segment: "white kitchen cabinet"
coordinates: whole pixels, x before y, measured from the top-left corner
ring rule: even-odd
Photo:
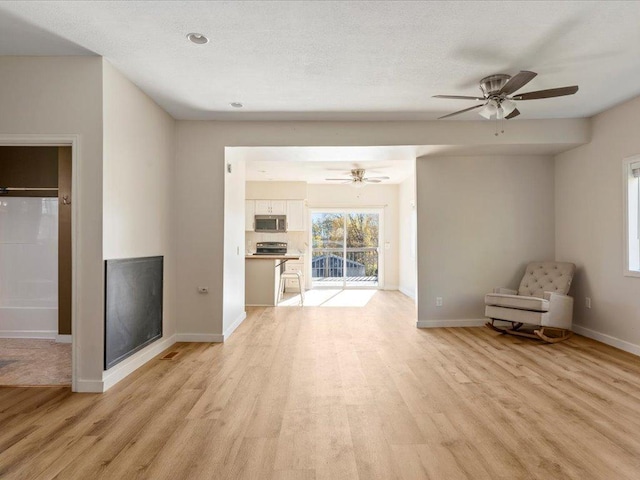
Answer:
[[[286,200],[255,200],[255,215],[286,215]]]
[[[271,212],[269,212],[273,215],[286,215],[287,211],[287,202],[284,200],[271,200]]]
[[[255,200],[255,214],[258,215],[268,215],[272,212],[270,212],[271,208],[271,201],[269,200]]]
[[[255,205],[255,201],[251,200],[245,200],[245,231],[254,231],[254,227]]]
[[[304,231],[305,229],[304,200],[290,200],[286,202],[287,206],[287,231]]]

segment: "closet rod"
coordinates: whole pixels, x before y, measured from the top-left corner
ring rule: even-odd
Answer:
[[[60,189],[56,188],[51,188],[45,187],[41,188],[31,187],[0,187],[0,193],[7,193],[10,191],[57,191]]]

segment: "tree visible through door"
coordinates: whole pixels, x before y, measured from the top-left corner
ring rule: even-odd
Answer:
[[[379,258],[380,214],[362,211],[316,212],[312,214],[312,278],[314,286],[369,286],[374,287],[379,284]]]

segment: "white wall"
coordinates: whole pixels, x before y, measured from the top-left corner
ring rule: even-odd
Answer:
[[[178,121],[177,158],[176,181],[174,185],[176,207],[180,213],[177,217],[177,307],[180,314],[180,331],[207,334],[222,334],[224,265],[221,260],[226,250],[236,248],[237,238],[225,242],[224,229],[224,189],[225,147],[242,146],[369,146],[392,145],[549,145],[583,144],[589,140],[589,121],[584,119],[559,120],[522,120],[509,125],[509,135],[494,137],[491,122],[248,122]],[[196,285],[209,285],[210,295],[198,295]],[[244,294],[239,289],[235,294],[241,299]]]
[[[58,198],[18,197],[0,197],[0,337],[39,338],[50,338],[55,339],[58,331]]]
[[[307,198],[307,182],[300,182],[260,181],[248,181],[246,184],[246,199],[273,199],[298,200]]]
[[[76,243],[76,292],[77,320],[73,334],[80,347],[76,351],[78,389],[92,389],[102,376],[103,288],[102,240],[102,62],[99,57],[0,57],[0,103],[2,110],[0,117],[0,144],[14,143],[16,136],[78,135],[77,155],[78,169],[75,173],[78,180],[78,189],[73,193],[72,206],[75,223]]]
[[[103,254],[105,259],[140,257],[163,255],[164,260],[163,325],[163,337],[168,340],[176,333],[175,270],[175,257],[173,220],[175,193],[174,179],[175,169],[175,121],[150,98],[105,60],[103,66],[104,137],[103,178]],[[124,368],[143,357],[148,357],[149,350],[158,349],[158,345],[153,344],[128,358],[113,369]]]
[[[527,261],[554,259],[554,166],[552,156],[522,156],[500,157],[479,156],[475,157],[422,157],[417,160],[418,245],[418,318],[421,326],[452,323],[484,318],[484,295],[497,286],[517,288]],[[443,297],[443,307],[435,307],[436,297]]]
[[[398,289],[399,238],[398,233],[399,226],[398,217],[398,185],[394,184],[388,185],[367,185],[362,188],[355,188],[349,185],[331,185],[309,184],[307,188],[308,205],[310,209],[324,208],[361,207],[359,208],[380,207],[383,211],[383,229],[382,242],[380,246],[381,253],[384,257],[383,268],[384,282],[383,289]],[[385,242],[389,242],[390,248],[385,250]]]
[[[399,254],[398,281],[399,290],[411,298],[416,299],[417,261],[417,231],[416,198],[415,188],[416,178],[414,173],[412,176],[400,184],[398,188],[398,192]]]
[[[575,303],[574,323],[577,331],[640,354],[640,278],[623,277],[624,245],[622,162],[625,157],[640,153],[640,136],[637,129],[640,124],[640,96],[592,118],[592,139],[590,143],[556,156],[556,254],[558,259],[575,262],[578,267],[574,281]],[[591,297],[592,309],[585,308],[586,296]]]

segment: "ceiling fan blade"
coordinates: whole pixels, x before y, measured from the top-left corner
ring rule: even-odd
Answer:
[[[513,93],[521,88],[532,80],[538,74],[530,71],[520,71],[519,73],[509,79],[507,82],[498,93],[499,95],[502,94],[509,95]]]
[[[513,97],[512,96],[513,100],[521,100],[542,99],[575,94],[579,88],[578,86],[567,86],[569,87],[564,87],[542,90],[520,94]]]
[[[481,101],[485,100],[485,98],[483,97],[464,96],[450,95],[434,95],[436,96],[432,96],[432,98],[454,99],[472,100]]]
[[[505,117],[505,119],[510,119],[515,117],[519,115],[520,115],[520,113],[518,109],[516,107],[510,114]]]
[[[375,176],[373,177],[367,177],[362,180],[388,180],[391,178],[387,176]]]
[[[363,181],[367,183],[381,183],[381,180],[374,178],[364,178]]]
[[[438,119],[442,119],[450,117],[456,115],[475,109],[480,108],[484,106],[484,104],[480,104],[475,106],[474,106],[458,111],[455,112],[438,118]]]

